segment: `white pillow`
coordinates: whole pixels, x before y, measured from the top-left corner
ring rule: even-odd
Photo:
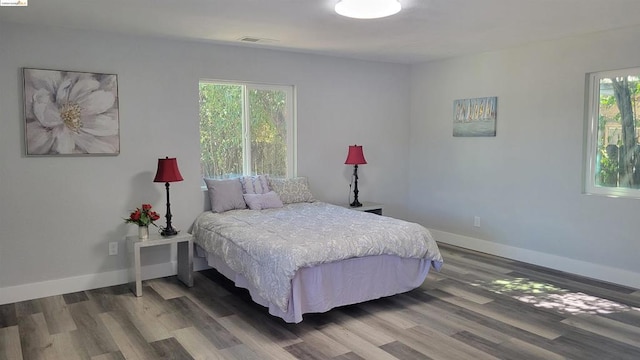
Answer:
[[[205,178],[204,180],[207,187],[213,213],[219,213],[235,209],[246,209],[246,204],[243,197],[241,182],[237,178],[233,179],[211,179]]]
[[[273,208],[278,208],[283,207],[283,204],[277,193],[271,191],[264,194],[243,194],[244,199],[247,204],[251,210],[259,210]]]
[[[315,200],[309,189],[307,179],[306,177],[295,177],[297,178],[283,179],[277,179],[269,178],[269,184],[272,190],[277,193],[284,204],[304,202],[314,202]]]

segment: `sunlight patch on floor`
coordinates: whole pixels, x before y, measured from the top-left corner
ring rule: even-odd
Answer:
[[[499,294],[503,294],[537,307],[554,310],[564,314],[606,314],[630,311],[640,311],[640,309],[606,299],[593,296],[580,292],[573,292],[569,290],[560,288],[554,285],[542,282],[533,281],[526,278],[517,278],[513,279],[495,280],[491,282],[481,282],[473,284]]]

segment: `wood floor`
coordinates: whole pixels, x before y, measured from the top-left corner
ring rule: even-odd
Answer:
[[[135,298],[125,285],[50,297],[0,306],[0,359],[279,359],[451,359],[455,360],[472,359],[640,359],[640,291],[586,279],[517,262],[441,245],[445,265],[440,273],[432,272],[421,288],[404,294],[341,308],[322,314],[307,315],[301,324],[289,324],[269,315],[264,308],[254,304],[244,290],[237,289],[214,270],[195,273],[195,287],[186,288],[174,277],[144,282],[143,297]]]

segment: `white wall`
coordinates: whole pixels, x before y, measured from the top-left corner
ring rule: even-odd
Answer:
[[[144,202],[150,203],[164,214],[164,186],[152,182],[158,157],[176,156],[185,181],[170,185],[174,226],[185,231],[204,207],[199,177],[198,80],[204,78],[291,84],[297,87],[298,143],[298,175],[309,176],[312,192],[322,201],[347,203],[349,177],[353,169],[344,165],[348,144],[362,144],[369,164],[360,167],[361,200],[383,202],[388,214],[403,217],[407,193],[409,118],[409,66],[386,64],[256,49],[72,30],[28,27],[4,23],[0,28],[0,303],[124,282],[127,265],[123,238],[137,229],[121,221],[128,211]],[[25,157],[21,67],[112,73],[118,74],[121,139],[121,154],[114,157]],[[147,265],[169,264],[174,254],[166,248],[147,251]],[[120,241],[120,255],[107,257],[109,241]],[[173,270],[160,266],[159,274]]]
[[[596,71],[640,66],[640,49],[637,45],[640,29],[635,28],[536,44],[524,47],[416,65],[412,68],[411,85],[410,186],[409,211],[411,218],[435,230],[437,240],[640,288],[640,200],[583,195],[583,154],[585,134],[585,73]],[[452,133],[452,109],[454,99],[498,96],[497,136],[486,138],[453,138]],[[474,216],[481,216],[481,228],[473,227]]]

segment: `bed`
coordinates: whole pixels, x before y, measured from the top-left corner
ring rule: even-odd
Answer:
[[[251,206],[247,209],[240,204],[216,209],[223,199],[211,197],[213,211],[205,211],[195,220],[192,232],[196,246],[196,255],[206,258],[208,264],[240,287],[248,289],[253,301],[268,308],[269,313],[291,323],[300,323],[305,313],[325,312],[335,307],[357,303],[405,292],[420,287],[431,268],[439,270],[443,261],[437,246],[428,230],[420,225],[396,219],[358,211],[313,200],[311,196],[289,198],[287,190],[270,181],[263,190],[280,189],[277,206]],[[246,204],[255,203],[249,195],[242,193]],[[210,194],[214,193],[212,186],[208,183]],[[226,187],[224,193],[227,198],[230,191]]]

